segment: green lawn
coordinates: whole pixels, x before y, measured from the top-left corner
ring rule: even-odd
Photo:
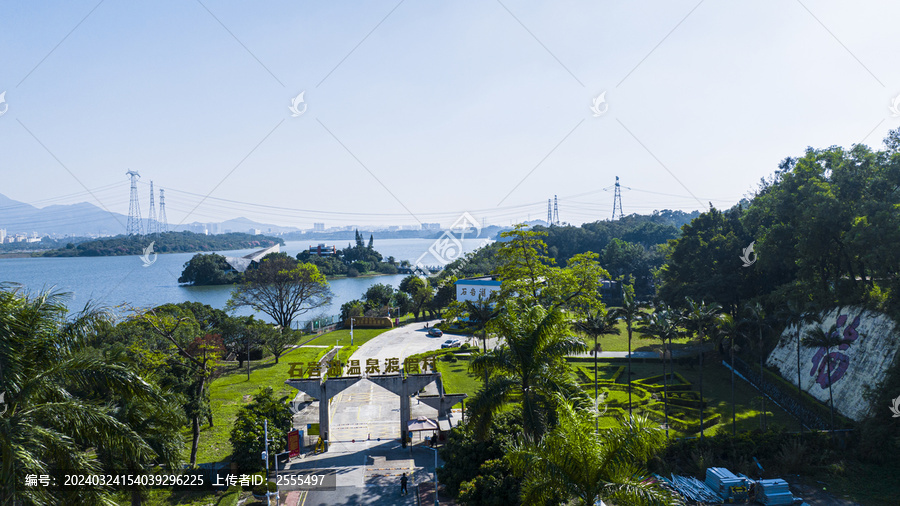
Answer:
[[[474,375],[468,372],[469,360],[463,360],[461,359],[456,362],[448,362],[441,360],[437,361],[438,370],[442,375],[442,379],[445,393],[466,393],[471,398],[482,385],[483,381]]]
[[[720,422],[707,430],[714,431],[731,431],[731,407],[730,372],[718,363],[708,362],[704,369],[704,400],[708,403],[704,412],[708,417],[717,412],[721,417]],[[738,431],[747,431],[759,428],[762,417],[761,400],[758,392],[741,379],[736,377],[735,386],[736,414],[736,426]],[[480,379],[468,372],[469,361],[446,362],[439,359],[437,368],[442,374],[445,391],[449,393],[467,393],[471,398],[483,384]],[[768,427],[779,426],[793,431],[797,426],[796,419],[768,400],[766,406]],[[662,374],[662,364],[658,361],[635,361],[632,365],[633,381]],[[697,365],[676,365],[675,370],[692,384],[692,391],[697,394],[699,382],[699,369]],[[610,378],[623,363],[599,361],[598,379]],[[572,363],[573,369],[581,369],[592,381],[593,377],[593,363]],[[609,397],[627,408],[627,392],[611,391]],[[627,384],[627,370],[620,375],[617,384]],[[584,386],[592,395],[593,389],[589,383]],[[638,401],[639,396],[635,395],[633,400]],[[606,422],[613,424],[612,418]],[[683,435],[675,431],[678,436]]]
[[[598,338],[598,341],[603,351],[628,351],[628,337],[626,324],[620,320],[617,325],[620,334],[605,335]],[[660,341],[655,338],[647,338],[633,327],[632,340],[632,351],[649,351],[659,349],[660,345]],[[673,339],[673,348],[680,348],[688,345],[692,339],[690,338]],[[584,341],[591,347],[593,346],[593,338],[584,337]]]
[[[731,431],[731,389],[730,372],[718,363],[706,362],[704,369],[704,400],[708,403],[704,411],[708,416],[715,412],[721,414],[721,421],[710,430],[715,431]],[[743,380],[735,378],[736,427],[738,431],[747,431],[759,428],[762,418],[762,411],[759,393]],[[766,407],[768,427],[779,426],[789,430],[797,429],[797,422],[793,417],[767,399]],[[632,379],[637,380],[662,374],[662,365],[660,361],[645,362],[635,361],[632,365]],[[676,365],[674,370],[691,383],[693,392],[699,391],[699,365],[688,364]],[[599,361],[599,377],[610,375],[624,363],[620,362],[609,362]],[[582,368],[592,379],[593,373],[592,364],[577,363],[572,366]],[[627,384],[627,368],[616,382],[620,384]],[[622,397],[620,393],[614,393],[616,400]]]
[[[298,348],[281,357],[278,364],[274,364],[274,358],[270,357],[262,361],[251,362],[251,372],[249,382],[246,373],[246,369],[231,369],[222,376],[214,380],[210,386],[210,398],[214,427],[206,425],[201,428],[200,442],[198,448],[197,463],[227,461],[232,451],[229,439],[234,420],[240,407],[250,402],[253,395],[262,387],[269,386],[273,387],[277,396],[296,395],[296,390],[285,385],[284,381],[288,378],[289,362],[301,362],[305,363],[316,360],[327,352],[328,348]],[[189,460],[190,452],[190,432],[186,431],[188,441],[184,455],[185,461]]]
[[[350,346],[350,333],[349,329],[343,329],[325,333],[306,344],[313,345],[319,345],[332,346],[337,345]],[[353,334],[354,334],[353,343],[355,346],[359,346],[379,335],[391,329],[354,329]]]

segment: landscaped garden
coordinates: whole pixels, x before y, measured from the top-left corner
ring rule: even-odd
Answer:
[[[693,364],[676,361],[674,373],[668,371],[669,424],[671,437],[695,436],[699,434],[699,368]],[[615,426],[617,418],[628,415],[627,364],[624,360],[600,360],[597,367],[600,426]],[[723,366],[715,365],[704,369],[704,434],[711,435],[721,431],[732,432],[731,378],[730,371]],[[632,404],[634,412],[646,415],[663,425],[665,417],[665,406],[663,399],[662,363],[658,360],[632,360]],[[735,419],[737,432],[760,429],[763,422],[762,404],[759,392],[742,379],[735,378]],[[441,373],[445,391],[449,393],[466,393],[472,398],[484,381],[469,371],[469,355],[456,353],[454,362],[444,359],[438,361],[438,369]],[[594,392],[594,362],[587,359],[570,359],[570,366],[583,390],[592,397]],[[796,419],[779,407],[767,400],[765,424],[769,428],[782,428],[792,431],[796,426]]]

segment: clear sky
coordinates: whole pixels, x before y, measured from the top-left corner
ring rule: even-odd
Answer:
[[[118,212],[128,213],[127,169],[141,172],[142,209],[146,218],[149,180],[166,189],[168,222],[215,221],[241,216],[265,222],[293,226],[438,222],[448,226],[463,210],[494,225],[546,217],[546,199],[559,195],[561,221],[577,224],[610,217],[613,195],[607,188],[621,177],[625,213],[731,206],[774,171],[782,158],[801,155],[806,147],[850,146],[860,141],[878,148],[887,131],[900,125],[889,109],[900,88],[899,2],[775,1],[536,2],[531,0],[318,2],[153,1],[73,0],[62,2],[4,2],[0,19],[0,92],[6,91],[0,109],[0,194],[37,205],[88,201]],[[291,101],[302,91],[304,114],[292,118]]]

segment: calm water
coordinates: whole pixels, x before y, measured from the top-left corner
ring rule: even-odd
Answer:
[[[0,259],[0,282],[15,282],[23,284],[28,291],[37,291],[51,287],[71,294],[69,308],[75,311],[91,300],[106,305],[142,308],[153,307],[161,304],[194,301],[223,309],[231,293],[232,286],[215,286],[203,287],[181,286],[177,282],[185,264],[195,253],[157,255],[157,260],[146,268],[138,256],[60,258],[24,258]],[[298,320],[307,320],[316,316],[338,314],[343,303],[358,298],[373,284],[382,283],[397,287],[404,275],[334,279],[329,283],[334,296],[332,305],[300,316]],[[404,260],[415,262],[434,242],[430,239],[376,239],[373,246],[385,257],[394,256],[398,262]],[[306,241],[291,241],[281,248],[283,252],[294,255],[311,245]],[[472,251],[481,244],[481,240],[464,240],[463,251]],[[250,249],[217,252],[230,256],[240,256],[255,250]],[[248,309],[243,309],[237,314],[246,315],[254,314],[259,318],[270,320],[267,316]],[[344,241],[328,241],[340,248],[345,246]],[[429,256],[423,261],[427,264],[435,264]]]

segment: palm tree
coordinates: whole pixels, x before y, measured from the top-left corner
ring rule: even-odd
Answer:
[[[767,326],[767,317],[764,307],[758,302],[746,304],[745,309],[748,314],[747,322],[752,324],[757,328],[758,334],[757,349],[758,347],[759,359],[760,381],[759,390],[761,395],[762,409],[761,427],[765,431],[767,426],[766,396],[763,387],[765,381],[763,359],[764,361],[764,351],[763,328]]]
[[[158,454],[154,447],[165,453],[172,448],[150,444],[140,428],[121,408],[141,403],[160,405],[161,396],[157,389],[127,367],[110,361],[88,346],[88,336],[111,319],[109,314],[90,307],[70,318],[61,293],[41,293],[34,296],[22,294],[8,287],[0,287],[0,391],[4,392],[6,409],[0,427],[0,503],[7,504],[31,503],[40,504],[101,502],[103,498],[101,491],[88,489],[51,496],[41,487],[17,488],[27,474],[48,474],[50,468],[76,470],[82,473],[102,473],[110,457],[119,457],[118,465],[147,464],[155,459],[177,464],[181,456]]]
[[[816,326],[805,332],[805,336],[802,341],[802,346],[810,348],[825,348],[825,355],[823,359],[827,367],[830,408],[830,419],[832,438],[834,434],[834,408],[831,375],[831,349],[839,346],[843,344],[848,344],[852,341],[843,338],[836,325],[831,325],[827,331],[820,326]]]
[[[634,295],[633,286],[629,285],[623,288],[623,301],[622,306],[613,310],[612,313],[616,317],[625,320],[628,336],[628,384],[629,406],[629,419],[632,415],[632,378],[631,365],[632,361],[631,352],[632,334],[634,325],[641,320],[642,314],[640,304],[635,301]]]
[[[487,353],[486,342],[487,333],[486,328],[489,322],[496,318],[499,314],[499,310],[495,309],[491,304],[479,298],[478,302],[472,301],[465,301],[466,308],[469,320],[475,324],[477,330],[482,332],[483,347],[484,353]],[[488,372],[485,370],[485,384],[488,380]]]
[[[560,394],[587,406],[587,397],[581,390],[565,361],[566,356],[587,351],[582,340],[569,335],[569,323],[565,314],[556,308],[546,309],[537,304],[520,310],[514,302],[509,302],[507,310],[496,321],[498,333],[505,338],[504,344],[474,358],[470,366],[475,373],[491,372],[489,379],[476,394],[469,404],[477,434],[482,437],[486,434],[494,414],[509,404],[516,403],[521,405],[524,436],[530,440],[537,440],[553,422],[555,415],[556,396]]]
[[[735,319],[732,315],[726,313],[719,315],[716,329],[723,338],[728,337],[730,341],[731,388],[732,420],[733,435],[736,435],[736,415],[735,392],[735,367],[734,363],[735,343],[736,339],[740,333],[740,321]]]
[[[595,432],[589,413],[576,410],[566,403],[561,401],[559,412],[560,423],[538,442],[514,444],[507,453],[512,469],[518,474],[524,476],[521,499],[524,504],[544,504],[562,497],[574,501],[565,503],[592,506],[602,500],[620,504],[661,505],[679,504],[675,498],[651,478],[645,463],[665,447],[665,441],[657,426],[644,417],[622,422],[618,427]]]
[[[800,352],[801,354],[801,331],[803,326],[811,324],[821,324],[821,316],[809,306],[803,307],[793,300],[789,300],[781,312],[780,316],[785,326],[785,330],[792,327],[796,327],[797,353],[797,372],[798,402],[801,402],[803,398],[802,394]],[[801,434],[804,428],[802,418],[798,417]]]
[[[663,355],[662,359],[663,367],[664,399],[664,409],[666,437],[668,438],[669,434],[668,413],[667,375],[666,362],[666,355],[671,353],[666,346],[666,341],[669,340],[669,348],[671,348],[671,340],[679,336],[679,332],[676,325],[676,316],[664,305],[660,305],[653,313],[644,315],[642,325],[638,330],[648,336],[655,338],[660,339],[662,343]]]
[[[605,335],[619,335],[621,332],[617,325],[617,319],[615,315],[611,313],[607,314],[601,310],[594,315],[589,315],[583,320],[575,322],[575,328],[579,331],[593,338],[594,344],[592,351],[594,356],[594,399],[598,399],[598,362],[597,358],[598,350],[598,337]],[[597,427],[599,423],[599,416],[596,420]]]
[[[494,309],[493,305],[483,300],[479,299],[478,301],[465,301],[466,309],[470,321],[474,323],[476,330],[482,331],[483,349],[487,354],[486,341],[486,328],[489,322],[496,318],[499,314],[499,310]]]
[[[703,359],[704,353],[703,346],[709,330],[711,330],[719,314],[721,307],[719,304],[715,303],[707,305],[702,300],[699,304],[689,298],[687,300],[687,308],[681,319],[687,329],[697,333],[699,340],[699,382],[700,404],[700,439],[703,440],[704,436],[703,376]]]

